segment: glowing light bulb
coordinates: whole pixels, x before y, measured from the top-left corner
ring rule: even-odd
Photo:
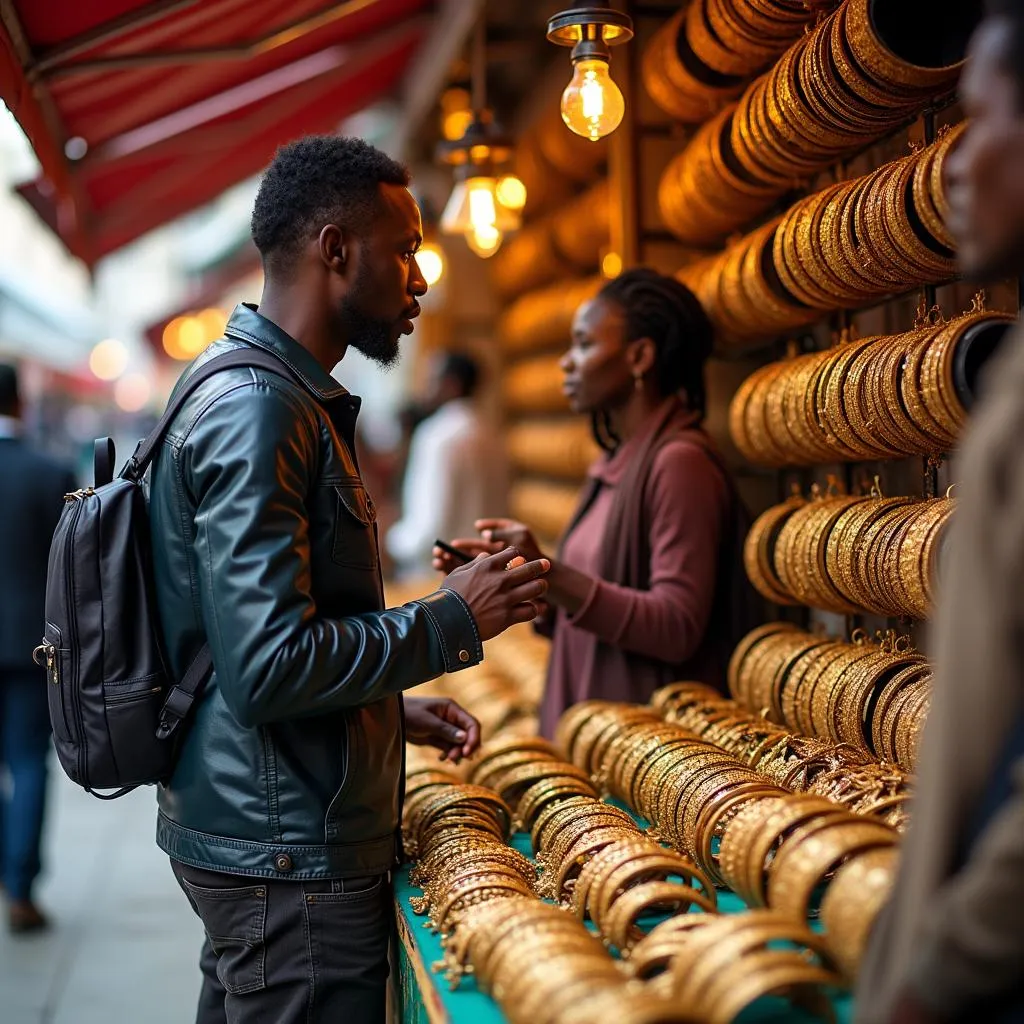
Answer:
[[[492,226],[485,225],[478,228],[470,229],[465,235],[468,246],[476,255],[482,258],[488,258],[498,250],[503,240],[503,232]]]
[[[493,180],[484,178],[470,179],[468,195],[470,223],[474,231],[487,233],[496,229],[497,211]]]
[[[496,190],[496,194],[499,202],[508,209],[518,211],[524,208],[527,198],[527,190],[522,181],[514,175],[507,175],[499,179]]]
[[[563,121],[576,134],[595,141],[609,134],[619,126],[625,113],[625,103],[622,93],[611,78],[607,62],[601,59],[587,58],[576,61],[572,79],[561,96],[561,112]]]
[[[429,288],[433,286],[442,278],[444,271],[444,257],[440,248],[435,245],[429,243],[422,246],[416,253],[416,260],[420,271]]]

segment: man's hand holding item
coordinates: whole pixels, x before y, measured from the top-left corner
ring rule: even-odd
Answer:
[[[441,751],[441,760],[457,763],[464,757],[470,757],[480,746],[480,725],[477,719],[455,702],[445,698],[427,698],[405,697],[404,704],[407,740],[415,745],[432,746]]]
[[[543,578],[552,566],[548,559],[542,558],[510,566],[513,561],[523,557],[517,549],[509,547],[490,555],[480,554],[471,563],[452,569],[441,586],[455,592],[466,602],[473,616],[482,641],[490,639],[514,624],[532,621],[538,612],[535,603],[547,593],[547,582]]]

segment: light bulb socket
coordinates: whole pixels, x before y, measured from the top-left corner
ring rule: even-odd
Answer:
[[[499,165],[508,162],[513,153],[514,141],[493,119],[492,113],[488,110],[474,111],[472,119],[460,139],[440,141],[436,148],[436,156],[438,160],[458,168],[466,165],[485,166]]]
[[[592,7],[579,7],[558,12],[549,19],[547,27],[547,40],[555,44],[574,48],[583,41],[599,41],[608,46],[621,45],[633,37],[633,22],[629,16],[612,8]]]
[[[575,45],[571,53],[571,61],[574,65],[582,60],[600,60],[607,64],[610,62],[610,51],[607,45],[599,39],[585,39]]]

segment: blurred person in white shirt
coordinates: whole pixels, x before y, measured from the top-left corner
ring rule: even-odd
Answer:
[[[505,507],[507,495],[507,479],[504,452],[493,431],[480,414],[473,401],[481,375],[476,361],[464,353],[446,352],[434,356],[427,406],[434,410],[413,432],[402,487],[401,518],[387,533],[387,546],[399,577],[407,579],[428,574],[431,569],[431,553],[435,540],[475,535],[475,521]]]

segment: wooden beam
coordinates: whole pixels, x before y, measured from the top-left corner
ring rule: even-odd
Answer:
[[[401,116],[381,148],[397,159],[402,160],[406,158],[412,138],[430,112],[445,84],[452,63],[464,45],[484,5],[483,0],[444,0],[435,16],[433,29],[425,40],[404,78],[401,94]]]

